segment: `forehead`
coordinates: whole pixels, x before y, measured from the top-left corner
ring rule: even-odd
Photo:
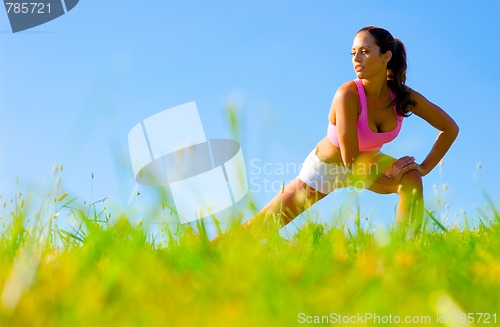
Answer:
[[[354,38],[352,47],[354,48],[367,47],[373,48],[377,47],[375,40],[368,32],[362,31],[361,30]]]

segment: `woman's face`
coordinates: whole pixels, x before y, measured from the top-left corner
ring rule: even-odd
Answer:
[[[387,63],[390,59],[392,55],[389,50],[385,54],[381,54],[379,48],[376,43],[374,38],[367,32],[362,31],[355,36],[352,47],[352,61],[357,77],[361,79],[365,79],[380,74],[387,75]]]

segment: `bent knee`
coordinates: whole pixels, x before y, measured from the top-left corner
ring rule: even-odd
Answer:
[[[403,190],[408,190],[408,189],[412,190],[415,189],[419,192],[423,191],[422,190],[422,178],[421,174],[417,171],[415,170],[411,170],[403,175],[402,179],[400,184]]]
[[[403,179],[408,179],[421,181],[422,179],[422,175],[416,170],[411,170],[409,171],[403,175]]]

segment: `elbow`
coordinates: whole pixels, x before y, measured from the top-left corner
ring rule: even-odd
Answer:
[[[358,161],[357,160],[358,154],[350,153],[342,156],[342,159],[344,166],[350,169],[352,169],[354,164]]]
[[[450,129],[450,135],[454,136],[453,137],[453,139],[454,141],[457,137],[459,133],[460,128],[459,127],[454,121]]]
[[[446,126],[441,132],[448,136],[453,142],[457,137],[459,133],[459,127],[456,123],[455,121],[451,121],[449,125]]]
[[[357,151],[357,153],[356,154],[348,158],[352,158],[349,160],[343,160],[346,167],[352,170],[357,169],[362,166],[364,170],[365,168],[369,166],[369,161],[370,163],[371,156],[369,153],[365,153]]]
[[[354,162],[354,157],[344,156],[342,156],[342,161],[345,167],[351,169]]]

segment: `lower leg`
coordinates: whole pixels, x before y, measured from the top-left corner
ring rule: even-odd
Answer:
[[[246,227],[252,224],[265,222],[270,218],[276,217],[280,226],[281,227],[285,226],[308,208],[318,201],[326,196],[326,194],[321,193],[310,187],[298,178],[296,178],[283,188],[282,192],[278,194],[254,217],[243,224]]]
[[[279,227],[285,226],[313,204],[326,196],[326,194],[321,193],[310,187],[298,178],[296,178],[286,186],[281,193],[277,194],[259,213],[249,220],[245,222],[242,226],[246,228],[252,225],[262,226],[265,225],[272,225],[274,222],[273,218],[278,218],[278,223]],[[210,243],[217,243],[222,238],[224,234],[221,234],[212,239]]]
[[[423,190],[421,174],[413,170],[403,176],[398,192],[400,199],[398,206],[397,218],[399,226],[408,227],[413,227],[416,233],[420,228],[423,220],[424,212]]]

